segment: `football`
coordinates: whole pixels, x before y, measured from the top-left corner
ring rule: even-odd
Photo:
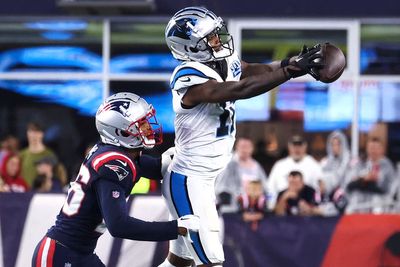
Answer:
[[[327,83],[331,83],[337,80],[342,74],[345,68],[346,64],[346,60],[344,55],[341,49],[330,43],[326,43],[322,45],[321,50],[322,58],[324,65],[323,69],[316,70],[320,76],[320,81]]]

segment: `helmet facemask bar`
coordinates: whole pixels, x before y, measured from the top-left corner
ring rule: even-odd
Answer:
[[[142,118],[138,120],[131,123],[128,128],[124,133],[132,136],[136,138],[141,138],[142,142],[144,148],[151,148],[155,145],[161,144],[163,140],[162,131],[162,126],[158,122],[155,115],[155,109],[151,106],[150,111]]]
[[[201,39],[198,43],[206,43],[206,49],[203,49],[209,51],[212,57],[210,61],[221,60],[232,55],[234,51],[234,45],[232,36],[230,35],[224,22],[222,20],[220,26],[210,33]],[[218,45],[216,46],[209,42],[216,36],[218,39]]]

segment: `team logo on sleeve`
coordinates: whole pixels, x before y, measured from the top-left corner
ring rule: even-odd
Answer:
[[[107,164],[104,165],[104,166],[115,172],[119,180],[120,181],[121,181],[126,177],[128,176],[129,172],[122,167],[117,165]]]
[[[119,199],[120,193],[119,191],[112,191],[112,197],[117,199],[118,197]]]

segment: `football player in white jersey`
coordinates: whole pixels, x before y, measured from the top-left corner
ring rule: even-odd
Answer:
[[[170,81],[173,97],[173,108],[175,112],[175,154],[163,182],[163,194],[167,201],[171,217],[178,218],[187,214],[194,214],[200,216],[201,226],[199,232],[190,234],[190,238],[183,238],[170,242],[169,255],[159,267],[184,266],[192,266],[193,262],[198,266],[222,266],[224,259],[222,245],[219,239],[219,223],[215,203],[214,183],[217,176],[229,161],[235,137],[235,100],[249,98],[264,93],[289,80],[309,73],[318,79],[316,68],[322,67],[319,58],[320,44],[310,48],[304,47],[298,56],[267,64],[252,64],[241,61],[234,49],[232,39],[223,20],[212,12],[202,7],[187,7],[177,12],[168,23],[165,33],[166,42],[174,57],[182,62],[174,71]]]

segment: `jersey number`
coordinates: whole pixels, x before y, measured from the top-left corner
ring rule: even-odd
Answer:
[[[235,111],[233,107],[231,106],[227,107],[225,103],[220,103],[220,107],[223,109],[223,113],[219,116],[220,124],[220,125],[217,129],[216,133],[216,137],[220,137],[225,136],[232,133],[234,130],[234,121]]]
[[[89,182],[90,178],[90,173],[87,167],[82,164],[78,175],[75,181],[71,183],[71,187],[68,191],[68,195],[66,200],[62,209],[63,213],[69,216],[71,216],[77,214],[81,206],[82,201],[85,197],[85,193],[82,188],[82,185],[86,185]]]

